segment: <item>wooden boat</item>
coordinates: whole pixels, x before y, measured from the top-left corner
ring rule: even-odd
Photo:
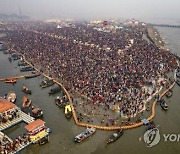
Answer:
[[[14,60],[19,60],[21,58],[17,56],[18,57],[14,57],[13,60],[16,61]]]
[[[18,64],[18,66],[27,66],[28,64],[27,63],[23,61],[19,61]]]
[[[166,94],[167,99],[168,98],[172,96],[172,91],[170,89]]]
[[[66,103],[62,97],[61,99],[58,95],[55,99],[55,102],[58,107],[63,108],[66,106]]]
[[[12,91],[8,93],[7,96],[7,100],[10,102],[15,103],[16,99],[16,95],[14,91],[13,93]]]
[[[176,80],[177,85],[179,85],[180,87],[180,80],[178,80],[180,79]]]
[[[16,83],[16,79],[12,78],[7,78],[5,81],[5,83],[10,83],[15,84]]]
[[[42,88],[50,87],[50,86],[54,85],[54,83],[53,79],[46,79],[48,80],[43,80],[40,85]]]
[[[35,71],[30,72],[33,74],[37,74],[39,72],[35,70]]]
[[[72,116],[72,110],[70,105],[66,105],[65,108],[65,115],[67,119],[70,119]]]
[[[30,107],[30,106],[32,102],[32,101],[28,99],[28,98],[24,96],[23,98],[23,102],[22,107],[25,108]]]
[[[176,73],[176,77],[180,78],[180,69],[178,69]]]
[[[25,79],[33,78],[41,75],[39,74],[41,73],[36,73],[38,74],[27,75],[26,74]]]
[[[26,67],[24,67],[19,70],[22,72],[33,71],[35,69],[29,66]]]
[[[23,92],[27,94],[32,94],[31,89],[30,91],[27,87],[23,86],[22,89]]]
[[[33,108],[32,111],[32,115],[34,118],[38,118],[42,116],[43,116],[43,111],[39,108]]]
[[[114,142],[118,139],[123,135],[123,130],[121,130],[123,129],[119,130],[113,133],[107,141],[106,143],[108,144]]]
[[[164,101],[160,103],[160,107],[161,106],[163,110],[168,110],[168,106],[166,102]]]
[[[62,87],[58,86],[56,87],[51,89],[49,93],[49,95],[54,94],[60,92],[61,88]]]
[[[44,137],[38,141],[39,146],[40,145],[43,145],[49,142],[49,135],[48,135]]]
[[[92,127],[93,128],[88,128],[84,131],[86,132],[83,132],[78,135],[74,138],[74,141],[77,143],[79,143],[83,141],[94,134],[96,130],[96,129]]]

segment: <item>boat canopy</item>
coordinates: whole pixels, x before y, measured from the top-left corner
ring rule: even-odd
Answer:
[[[36,128],[41,126],[45,124],[45,122],[39,119],[37,119],[37,120],[32,122],[25,126],[25,129],[28,131],[32,131],[36,129]]]
[[[4,112],[16,107],[16,105],[12,103],[5,99],[1,99],[0,97],[0,113],[4,113]]]

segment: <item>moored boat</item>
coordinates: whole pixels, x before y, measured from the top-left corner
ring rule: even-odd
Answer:
[[[160,107],[161,106],[163,110],[168,110],[168,106],[166,102],[164,101],[160,103]]]
[[[59,86],[52,88],[49,93],[49,95],[54,94],[60,92],[61,88],[62,87]]]
[[[18,54],[14,53],[13,52],[11,56],[13,60],[19,60],[20,58],[20,56]]]
[[[57,96],[55,99],[55,102],[58,107],[63,108],[66,106],[66,103],[64,99],[62,98],[59,97],[61,96]]]
[[[176,80],[177,85],[179,85],[180,87],[180,80],[178,80],[180,79]]]
[[[92,127],[93,128],[88,128],[84,131],[86,132],[83,132],[76,136],[74,139],[76,143],[79,143],[83,141],[94,134],[96,130],[96,129]]]
[[[23,92],[27,94],[32,94],[31,90],[24,86],[23,85],[22,90]]]
[[[43,145],[49,142],[49,135],[42,138],[42,139],[38,141],[39,146],[40,145]]]
[[[24,96],[23,98],[23,102],[22,107],[25,108],[30,107],[30,106],[32,102],[32,101],[28,99],[28,98]]]
[[[65,115],[67,119],[70,119],[72,116],[72,110],[70,105],[66,105],[65,108]]]
[[[108,144],[114,142],[118,139],[123,135],[123,130],[121,130],[123,129],[119,130],[113,133],[107,141],[106,143]]]
[[[16,83],[16,79],[12,78],[7,78],[5,81],[5,83],[10,83],[15,84]]]
[[[176,77],[180,78],[180,69],[178,69],[176,73]]]
[[[35,69],[29,66],[26,67],[24,67],[20,69],[21,72],[32,71]]]
[[[26,74],[25,79],[33,78],[41,75],[39,74],[41,73],[36,73],[38,74],[27,75]]]
[[[172,96],[172,91],[170,89],[166,94],[167,99],[168,98]]]
[[[40,85],[42,88],[50,87],[50,86],[54,85],[54,83],[53,79],[46,79],[48,80],[43,80]]]
[[[7,96],[7,100],[10,102],[15,103],[16,99],[16,95],[14,91],[13,93],[12,91],[8,93]]]
[[[18,66],[27,66],[28,64],[27,63],[23,61],[19,61],[18,64]]]
[[[33,108],[32,111],[32,117],[37,118],[41,117],[42,115],[43,117],[43,112],[40,108],[36,107],[38,108]]]

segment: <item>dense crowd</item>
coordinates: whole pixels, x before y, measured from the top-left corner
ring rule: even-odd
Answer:
[[[9,140],[5,135],[1,138],[0,143],[0,150],[1,154],[6,154],[13,153],[19,149],[20,147],[24,146],[30,142],[29,136],[25,134],[22,134],[24,135],[18,137],[12,141]]]
[[[0,124],[3,123],[7,123],[5,122],[11,121],[16,118],[19,117],[19,113],[17,109],[14,110],[10,111],[9,111],[6,113],[0,114]]]
[[[41,71],[48,73],[54,78],[59,79],[66,82],[68,87],[70,87],[73,91],[77,91],[91,99],[91,104],[96,105],[103,104],[105,110],[112,109],[112,106],[120,106],[120,111],[126,116],[133,116],[143,109],[144,105],[145,105],[143,100],[147,99],[157,89],[154,89],[151,94],[141,88],[147,85],[151,85],[155,88],[159,77],[167,78],[166,74],[177,67],[176,59],[170,52],[160,49],[154,44],[143,39],[143,34],[147,31],[147,27],[139,26],[132,28],[123,28],[108,32],[100,31],[94,26],[90,26],[87,24],[76,24],[73,26],[58,28],[58,29],[53,26],[44,24],[42,27],[35,27],[36,31],[29,28],[14,28],[14,30],[9,31],[3,41],[7,42],[9,48],[15,49],[27,57],[33,64],[41,66]]]

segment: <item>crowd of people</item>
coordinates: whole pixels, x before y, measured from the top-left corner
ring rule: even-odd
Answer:
[[[30,142],[30,139],[28,135],[24,134],[23,135],[18,137],[12,141],[4,135],[1,139],[0,142],[0,150],[1,154],[6,154],[13,153],[19,149],[20,147],[24,146]]]
[[[3,41],[7,42],[8,47],[16,50],[22,54],[35,65],[40,67],[41,71],[47,73],[52,77],[63,82],[65,86],[69,88],[73,91],[76,91],[88,98],[89,102],[81,106],[91,105],[90,111],[86,109],[91,115],[94,109],[101,114],[101,110],[98,110],[98,106],[102,105],[106,111],[111,110],[113,106],[119,106],[121,114],[128,117],[134,116],[144,108],[145,102],[144,102],[156,89],[156,85],[159,77],[167,78],[166,74],[172,71],[177,67],[176,58],[169,52],[159,48],[154,44],[143,39],[144,32],[147,32],[147,27],[143,26],[139,26],[131,28],[126,28],[116,29],[110,32],[99,30],[94,26],[83,23],[79,23],[72,26],[57,28],[53,25],[44,23],[44,25],[39,27],[34,25],[27,28],[23,28],[19,25],[13,26],[9,32],[7,29],[7,35],[3,39]],[[147,92],[142,88],[147,85],[151,85],[154,89],[152,93]],[[81,120],[84,114],[80,113],[78,119]],[[113,121],[109,114],[104,116]],[[78,112],[78,103],[75,108]],[[93,120],[90,117],[88,121]],[[103,123],[103,117],[100,121]]]
[[[11,111],[9,111],[6,113],[4,113],[0,114],[0,124],[3,123],[7,123],[5,122],[11,121],[16,118],[19,117],[19,114],[17,109]]]

